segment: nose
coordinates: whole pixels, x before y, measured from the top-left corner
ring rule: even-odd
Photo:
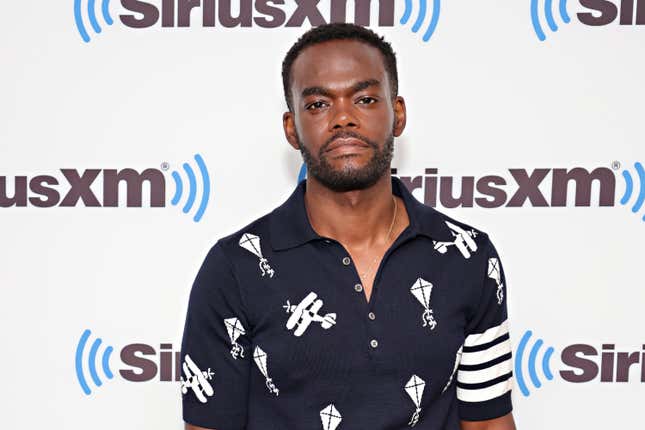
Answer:
[[[334,113],[329,127],[330,131],[336,131],[336,130],[350,127],[357,128],[359,127],[359,122],[357,117],[353,111],[354,107],[351,100],[339,100],[333,105]]]

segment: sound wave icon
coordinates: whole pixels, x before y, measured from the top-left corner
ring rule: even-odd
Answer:
[[[200,221],[207,207],[210,196],[210,179],[208,171],[203,159],[200,154],[195,154],[194,158],[201,174],[201,181],[203,190],[199,206],[193,218],[196,223]],[[192,208],[195,203],[197,194],[197,178],[193,169],[188,163],[183,163],[183,169],[188,179],[188,197],[182,208],[183,213],[188,213]],[[173,171],[172,174],[175,184],[175,193],[171,201],[174,206],[178,205],[182,197],[184,189],[182,178],[178,171]]]
[[[84,23],[82,15],[82,0],[74,0],[74,15],[76,26],[84,42],[90,42],[90,37]],[[96,0],[87,0],[87,9],[86,9],[90,24],[95,33],[101,33],[102,29],[97,20],[96,11]],[[101,0],[101,11],[103,18],[107,25],[113,25],[113,20],[109,12],[109,4],[110,0]]]
[[[298,178],[297,182],[299,183],[307,178],[307,168],[305,163],[304,162],[301,166],[298,176]]]
[[[635,162],[634,167],[639,177],[640,187],[640,191],[636,198],[636,200],[632,206],[631,211],[636,214],[642,208],[645,203],[645,169],[640,162]],[[634,191],[634,180],[628,170],[623,170],[622,175],[626,183],[626,190],[620,202],[623,205],[627,205]],[[645,214],[642,219],[645,223]]]
[[[439,21],[441,6],[441,0],[433,0],[432,14],[428,25],[423,34],[422,40],[427,43],[435,31]],[[419,5],[418,14],[412,26],[412,32],[417,33],[423,25],[428,11],[428,0],[417,0]],[[413,0],[405,0],[405,8],[404,13],[400,21],[401,25],[406,25],[412,16],[413,6]]]
[[[523,368],[524,354],[526,348],[532,335],[532,331],[527,330],[521,340],[518,346],[515,357],[515,373],[517,385],[524,396],[528,397],[530,392],[525,380]],[[544,343],[542,339],[538,339],[533,345],[529,353],[527,366],[530,379],[535,388],[540,388],[542,384],[538,376],[536,369],[536,363],[538,360],[538,356],[540,349]],[[548,347],[542,357],[541,363],[543,373],[547,380],[553,380],[553,374],[550,368],[550,360],[554,352],[554,347]]]
[[[539,19],[538,4],[540,0],[531,0],[531,18],[534,30],[539,40],[544,42],[546,36]],[[558,0],[543,0],[544,14],[547,24],[551,31],[554,32],[558,31],[558,26],[554,17],[554,2],[558,2]],[[567,10],[567,0],[559,0],[558,7],[558,11],[561,18],[564,23],[568,24],[571,20]]]
[[[82,334],[76,349],[75,362],[76,373],[79,384],[86,395],[90,395],[92,392],[87,382],[83,368],[83,356],[86,344],[91,334],[91,330],[87,329]],[[97,373],[97,354],[102,342],[101,338],[97,338],[92,344],[87,358],[88,362],[89,372],[92,380],[97,387],[101,386],[102,382]],[[112,379],[114,376],[109,367],[109,360],[113,350],[112,346],[107,346],[104,350],[101,359],[101,364],[103,371],[108,379]]]

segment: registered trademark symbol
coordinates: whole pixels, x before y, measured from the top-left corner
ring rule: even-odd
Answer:
[[[160,167],[161,167],[162,172],[163,171],[167,171],[168,170],[170,166],[168,162],[162,162]]]
[[[621,163],[618,161],[613,161],[611,164],[613,170],[619,170],[621,166]]]

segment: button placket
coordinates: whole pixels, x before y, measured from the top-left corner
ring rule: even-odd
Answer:
[[[361,309],[362,317],[367,330],[365,333],[368,351],[368,355],[379,354],[379,343],[378,338],[379,334],[378,325],[375,321],[377,317],[373,311],[375,303],[373,294],[369,301],[365,298],[365,287],[359,282],[355,282],[353,288],[356,293],[361,295],[360,303],[357,303]],[[345,249],[345,253],[340,255],[342,265],[349,269],[353,269],[355,275],[358,281],[360,281],[360,277],[355,269],[352,265],[352,260]]]

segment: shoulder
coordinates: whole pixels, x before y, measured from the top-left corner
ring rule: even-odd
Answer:
[[[240,256],[240,252],[245,253],[251,252],[261,258],[266,249],[268,248],[270,240],[270,220],[273,212],[269,212],[234,232],[220,238],[215,243],[212,248],[226,257],[230,261],[236,260]]]
[[[294,189],[289,198],[276,208],[235,232],[222,238],[218,242],[223,251],[235,261],[239,258],[248,258],[249,253],[253,254],[263,260],[273,251],[282,250],[305,242],[316,236],[308,222],[304,202],[304,180]]]
[[[201,299],[211,298],[219,295],[228,295],[241,287],[239,266],[241,258],[249,257],[258,259],[262,259],[264,250],[263,233],[268,231],[267,223],[269,214],[266,214],[233,233],[218,239],[210,247],[202,263],[193,286],[192,295],[200,295]],[[254,258],[251,253],[256,255]]]

